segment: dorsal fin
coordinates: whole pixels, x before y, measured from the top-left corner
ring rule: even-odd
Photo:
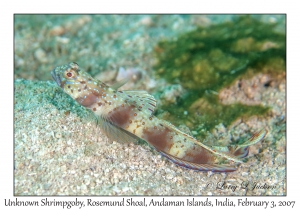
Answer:
[[[149,117],[155,111],[156,105],[156,101],[154,97],[145,91],[132,91],[126,90],[128,91],[123,91],[127,96],[127,102],[135,106],[142,111],[149,114]]]
[[[115,83],[111,86],[110,87],[115,90],[119,90],[117,89],[119,88],[126,84],[130,79],[131,78],[125,78]]]

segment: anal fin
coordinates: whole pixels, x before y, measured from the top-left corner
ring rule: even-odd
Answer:
[[[172,155],[166,153],[162,151],[159,151],[160,153],[174,163],[182,167],[194,170],[200,171],[204,171],[221,172],[229,172],[236,171],[236,168],[232,166],[228,165],[207,164],[201,164],[189,162],[176,157]]]

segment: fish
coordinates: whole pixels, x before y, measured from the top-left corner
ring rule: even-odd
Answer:
[[[157,101],[154,97],[144,90],[117,90],[129,80],[124,79],[110,86],[94,78],[80,67],[75,61],[67,64],[56,67],[51,72],[52,77],[60,88],[67,94],[84,107],[92,111],[96,117],[103,132],[110,138],[123,142],[133,142],[141,139],[157,150],[160,154],[179,166],[197,171],[232,172],[237,170],[237,164],[244,163],[243,159],[249,154],[249,146],[257,143],[266,137],[268,131],[264,128],[252,135],[253,136],[241,144],[225,146],[212,146],[203,144],[192,136],[185,133],[177,128],[171,123],[154,116]]]

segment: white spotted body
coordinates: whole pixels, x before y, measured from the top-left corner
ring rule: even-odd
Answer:
[[[227,165],[220,165],[219,163],[228,160],[241,163],[240,159],[248,155],[248,146],[253,144],[259,141],[265,137],[268,132],[264,129],[256,134],[242,145],[237,145],[235,149],[227,147],[221,148],[206,146],[195,139],[179,130],[170,123],[157,118],[152,114],[156,106],[156,100],[145,91],[118,91],[117,89],[124,84],[124,80],[110,87],[104,83],[93,78],[87,73],[81,70],[77,63],[69,63],[69,64],[57,67],[51,73],[53,78],[62,89],[81,105],[93,111],[102,121],[102,127],[109,136],[116,138],[127,140],[136,137],[142,139],[158,150],[162,154],[177,164],[184,167],[202,171],[228,172],[236,170],[235,166]]]

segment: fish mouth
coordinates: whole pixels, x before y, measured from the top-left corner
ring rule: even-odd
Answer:
[[[51,75],[52,77],[58,85],[59,86],[61,87],[61,83],[62,85],[61,80],[61,79],[59,75],[57,75],[55,69],[51,71]]]

